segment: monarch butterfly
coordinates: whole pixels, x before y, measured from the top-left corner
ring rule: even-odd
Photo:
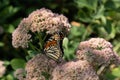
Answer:
[[[45,43],[44,48],[44,52],[46,55],[47,56],[52,59],[56,61],[56,62],[60,62],[61,58],[62,60],[63,54],[62,43],[63,37],[64,37],[62,33],[56,33],[52,35],[51,35],[49,39],[48,37],[48,39]]]

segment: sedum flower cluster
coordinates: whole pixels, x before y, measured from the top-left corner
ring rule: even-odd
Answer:
[[[116,60],[117,56],[117,54],[113,51],[113,47],[111,43],[107,41],[102,38],[93,38],[87,41],[84,41],[79,44],[78,49],[76,53],[78,59],[82,60],[86,60],[93,64],[93,65],[98,66],[103,65],[106,64],[104,65],[109,65],[109,64],[114,62]],[[120,63],[118,60],[118,65]]]
[[[0,59],[0,78],[4,75],[6,71],[6,67],[4,65],[4,61],[1,61]]]
[[[52,74],[53,78],[52,80],[99,80],[99,78],[91,65],[85,60],[81,61],[83,60],[75,60],[77,61],[73,61],[67,62],[62,65],[58,65],[54,70]]]
[[[54,13],[50,10],[43,8],[32,12],[28,17],[23,19],[15,30],[12,34],[12,45],[16,48],[20,47],[25,48],[29,47],[28,44],[28,43],[32,41],[32,37],[31,39],[32,35],[31,36],[30,32],[34,33],[37,32],[45,32],[46,30],[46,34],[54,34],[56,32],[61,32],[65,33],[65,34],[69,32],[70,28],[70,25],[67,18],[65,16]]]

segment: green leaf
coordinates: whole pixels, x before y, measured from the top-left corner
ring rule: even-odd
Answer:
[[[116,77],[114,76],[108,71],[108,73],[107,71],[105,75],[106,79],[104,80],[115,80]]]
[[[81,27],[72,27],[71,33],[73,36],[77,36],[81,35],[80,28]]]
[[[3,20],[0,20],[0,23],[4,23],[2,22],[7,21],[8,18],[12,16],[19,11],[19,8],[15,8],[12,6],[8,6],[4,8],[0,11],[0,18]],[[4,15],[4,16],[3,17],[3,15]]]
[[[108,1],[106,0],[100,0],[104,3],[106,3]]]
[[[114,50],[114,51],[118,52],[120,48],[120,44],[119,41],[114,40],[114,45],[115,43]]]
[[[107,2],[105,4],[106,8],[111,9],[111,10],[116,9],[120,7],[120,1],[118,0],[107,0]],[[112,5],[112,6],[111,7],[111,5]]]
[[[95,10],[96,9],[98,0],[91,0],[93,1],[89,0],[75,0],[76,4],[77,2],[78,7],[83,8],[83,7],[87,7],[89,9]]]
[[[29,57],[32,57],[30,58],[34,57],[37,53],[37,52],[32,50],[28,50]]]
[[[3,0],[1,1],[0,2],[0,10],[6,6],[9,5],[10,1],[8,0]]]
[[[91,16],[93,19],[100,19],[103,15],[104,17],[104,12],[105,8],[104,5],[101,5],[96,12],[96,13]]]
[[[13,25],[9,25],[7,29],[5,30],[9,33],[12,33],[15,29]]]
[[[14,80],[13,76],[10,74],[9,73],[6,77],[7,80]]]
[[[15,70],[19,68],[24,68],[25,66],[25,62],[26,64],[25,60],[16,58],[15,58],[11,60],[10,63],[13,69]]]
[[[117,77],[120,77],[120,67],[119,67],[117,68],[116,68],[112,70],[112,74]]]
[[[4,65],[6,66],[10,65],[10,62],[8,61],[4,61]]]
[[[66,36],[63,40],[63,47],[66,49],[68,49],[68,43],[69,41],[67,37]]]
[[[29,50],[27,51],[28,55],[27,54],[26,59],[27,61],[34,57],[35,55],[39,53],[40,52],[38,52],[34,50]]]
[[[2,42],[0,42],[0,47],[3,47],[4,45],[4,43]]]
[[[109,34],[108,33],[104,27],[102,26],[103,27],[98,27],[98,32],[100,33],[98,33],[100,37],[107,38]]]
[[[104,25],[106,25],[106,20],[105,16],[101,16],[101,20]]]
[[[109,37],[113,39],[115,37],[116,33],[115,26],[111,26],[111,32],[109,36],[111,36]]]

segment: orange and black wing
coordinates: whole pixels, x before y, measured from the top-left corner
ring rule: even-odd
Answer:
[[[58,62],[59,60],[60,62],[61,57],[62,59],[63,53],[61,45],[63,44],[61,44],[60,35],[59,34],[55,34],[49,38],[46,42],[44,46],[44,53],[50,58]]]

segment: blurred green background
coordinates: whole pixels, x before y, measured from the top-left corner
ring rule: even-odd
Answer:
[[[68,38],[65,39],[64,48],[64,52],[66,53],[68,53],[63,56],[68,60],[74,58],[73,52],[74,53],[78,45],[81,41],[87,40],[94,37],[100,37],[105,39],[112,43],[114,47],[114,51],[116,51],[119,55],[120,53],[120,1],[118,0],[0,0],[0,60],[5,61],[5,65],[7,68],[7,70],[5,74],[0,79],[1,80],[15,80],[15,78],[13,76],[13,72],[18,68],[24,68],[26,61],[26,57],[28,54],[26,50],[20,48],[18,49],[13,48],[11,43],[12,41],[12,33],[18,25],[22,19],[26,17],[33,11],[37,9],[43,8],[43,7],[47,8],[51,10],[55,13],[64,14],[69,20],[72,26],[71,28],[71,32],[69,33]],[[120,80],[120,69],[119,67],[117,68],[112,70],[112,72],[108,74],[106,74],[106,76],[108,79],[109,80],[115,80],[115,78],[119,78]],[[16,64],[22,62],[24,64]]]

